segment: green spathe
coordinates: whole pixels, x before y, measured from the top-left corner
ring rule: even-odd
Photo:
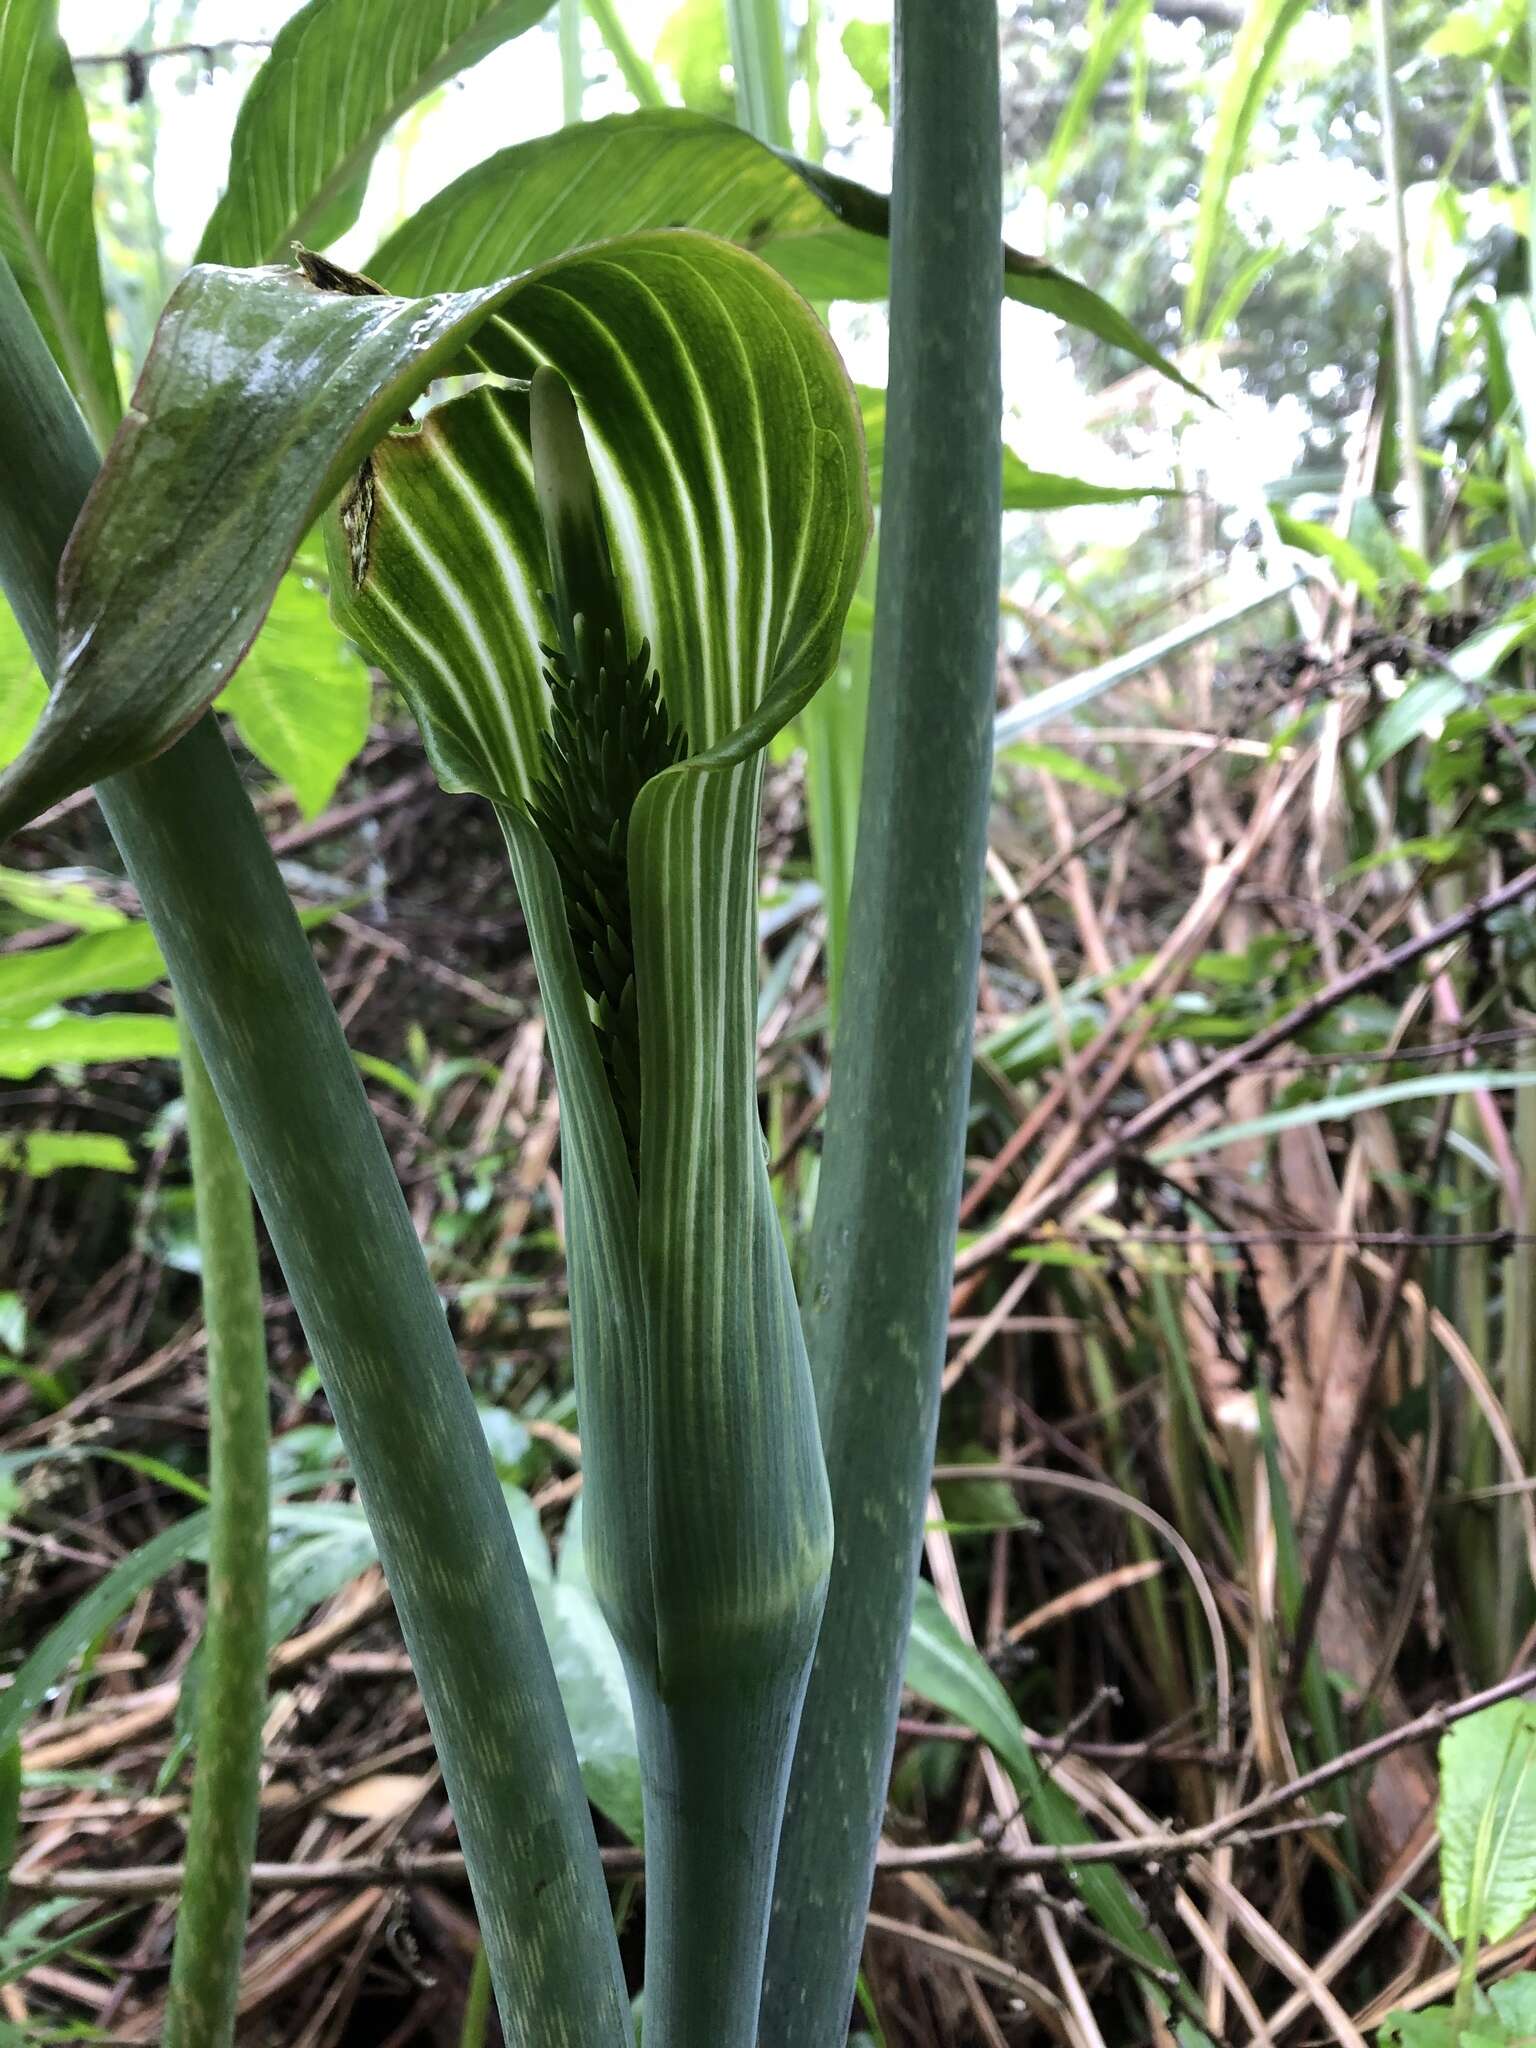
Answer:
[[[407,692],[443,780],[490,796],[501,817],[538,971],[561,1093],[573,1342],[585,1451],[587,1564],[630,1671],[645,1774],[649,1857],[647,2024],[665,2048],[750,2043],[785,1777],[831,1562],[831,1512],[799,1315],[767,1176],[756,1098],[756,850],[763,747],[829,673],[869,532],[860,427],[851,389],[823,329],[783,280],[740,250],[695,235],[640,236],[570,259],[555,288],[529,287],[475,335],[474,362],[494,377],[384,437],[344,496],[328,531],[337,617]],[[603,667],[643,673],[648,642],[663,729],[685,735],[634,793],[624,845],[628,931],[614,913],[611,952],[632,954],[640,1118],[633,1162],[603,1012],[591,999],[591,932],[572,906],[570,845],[549,827],[552,644],[591,702]],[[613,717],[644,719],[639,699]]]

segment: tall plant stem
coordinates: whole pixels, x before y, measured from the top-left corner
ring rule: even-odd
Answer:
[[[581,36],[583,0],[559,0],[558,24],[562,82],[563,120],[568,126],[581,120],[584,93],[584,78]]]
[[[195,1040],[186,1033],[181,1059],[201,1261],[209,1407],[210,1525],[203,1683],[197,1719],[197,1757],[189,1825],[186,1872],[175,1936],[163,2048],[220,2048],[232,2041],[258,1816],[262,1726],[266,1697],[268,1458],[267,1360],[254,1218],[246,1178]]]
[[[770,145],[786,149],[792,147],[785,57],[782,0],[726,0],[731,52],[738,99],[738,117],[742,126]]]
[[[797,1747],[781,1850],[761,2022],[761,2048],[834,2048],[847,2027],[889,1768],[936,1427],[969,1081],[994,698],[1000,502],[1000,142],[997,16],[991,0],[897,0],[894,35],[895,157],[888,432],[869,724],[840,1031],[804,1313],[837,1530],[831,1589]]]
[[[633,2033],[599,1859],[565,1717],[528,1583],[474,1405],[397,1181],[312,955],[215,722],[206,716],[158,760],[99,785],[97,796],[165,958],[180,1007],[209,1070],[333,1408],[390,1581],[451,1796],[509,2044],[525,2048],[626,2048]],[[55,667],[54,576],[65,542],[97,467],[91,440],[6,266],[0,264],[0,577],[45,676]]]
[[[603,41],[618,66],[626,86],[642,108],[663,108],[667,101],[653,70],[640,55],[628,34],[614,0],[584,0],[586,10],[596,24]]]
[[[1392,268],[1391,274],[1399,460],[1405,494],[1407,540],[1420,555],[1427,551],[1429,522],[1424,468],[1419,452],[1422,435],[1423,408],[1398,117],[1392,13],[1394,0],[1371,0],[1371,19],[1385,183],[1388,197]]]

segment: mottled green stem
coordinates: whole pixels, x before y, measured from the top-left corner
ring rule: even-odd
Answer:
[[[759,2048],[836,2048],[845,2040],[889,1769],[935,1432],[967,1106],[991,750],[1000,522],[1000,165],[997,15],[993,0],[897,0],[894,35],[895,124],[889,418],[868,738],[840,1028],[804,1315],[837,1528],[831,1588],[799,1737],[781,1843]]]
[[[232,2041],[258,1815],[261,1736],[266,1697],[268,1482],[267,1363],[254,1217],[246,1177],[194,1038],[183,1038],[182,1069],[201,1261],[209,1410],[210,1533],[203,1680],[197,1719],[196,1764],[187,1842],[185,1879],[176,1927],[163,2048],[220,2048]]]
[[[157,760],[98,784],[96,795],[165,958],[178,1002],[211,1075],[337,1420],[394,1596],[450,1794],[510,2048],[629,2048],[633,2028],[599,1858],[569,1732],[530,1587],[467,1382],[394,1172],[312,954],[215,720],[208,715]],[[0,268],[0,580],[46,676],[56,665],[54,583],[59,557],[97,467],[90,438],[5,264]]]

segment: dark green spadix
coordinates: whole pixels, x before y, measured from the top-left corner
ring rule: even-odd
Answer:
[[[541,367],[531,385],[531,434],[536,494],[549,552],[557,646],[545,646],[552,721],[542,736],[543,768],[528,805],[559,870],[569,928],[583,985],[594,1006],[599,1043],[632,1164],[638,1170],[640,1118],[639,1030],[628,868],[628,832],[634,803],[645,783],[685,756],[686,735],[668,719],[646,640],[629,656],[621,594],[614,574],[588,452],[572,394],[557,373]]]

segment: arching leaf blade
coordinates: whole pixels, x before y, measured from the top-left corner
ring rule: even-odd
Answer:
[[[889,292],[889,198],[765,143],[728,122],[684,109],[649,109],[592,122],[501,151],[453,181],[384,241],[368,267],[371,274],[401,293],[451,289],[529,266],[606,236],[669,227],[692,226],[756,250],[809,299],[878,299]],[[1004,249],[1006,295],[1096,335],[1193,391],[1195,387],[1117,311],[1087,287],[1038,258]]]
[[[60,568],[59,669],[52,695],[24,751],[0,780],[0,836],[73,790],[152,757],[177,738],[228,683],[257,630],[301,537],[368,448],[439,369],[455,358],[499,295],[495,289],[413,302],[318,292],[296,271],[236,271],[203,265],[183,278],[165,311],[130,410],[87,499]]]
[[[1290,31],[1306,11],[1310,0],[1255,0],[1233,42],[1229,74],[1221,95],[1212,142],[1201,171],[1199,207],[1183,310],[1184,332],[1192,338],[1198,335],[1228,214],[1230,189]]]
[[[121,409],[108,331],[92,205],[94,163],[85,109],[57,23],[57,0],[10,0],[0,11],[0,254],[10,267],[55,358],[101,441],[110,437]]]
[[[281,260],[295,239],[322,246],[344,232],[356,218],[374,154],[389,129],[422,96],[543,18],[547,0],[311,0],[284,25],[242,104],[233,139],[227,187],[206,226],[197,260],[250,266]]]

